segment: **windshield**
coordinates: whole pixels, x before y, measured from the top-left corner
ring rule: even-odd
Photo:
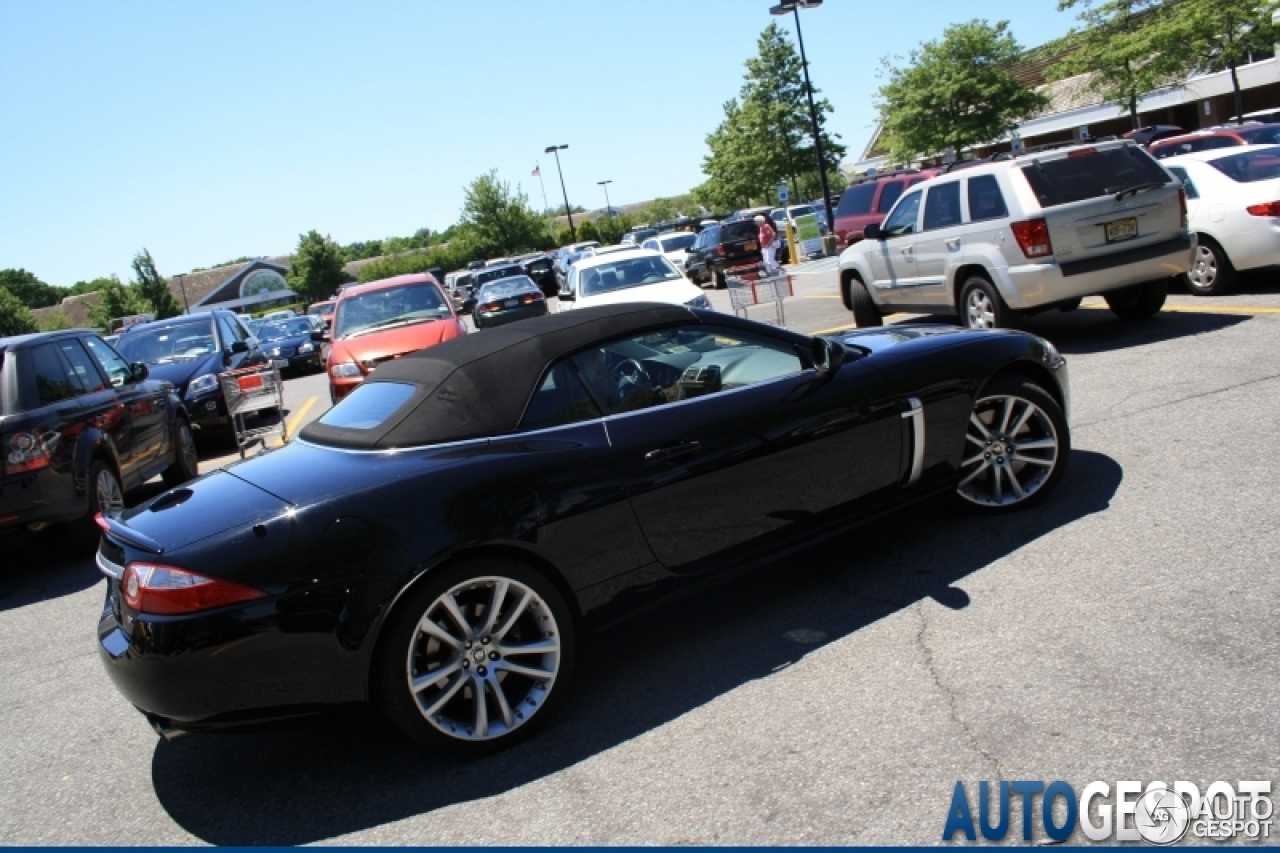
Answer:
[[[654,255],[617,261],[612,263],[603,263],[582,272],[581,295],[587,296],[635,287],[680,279],[682,277],[666,258],[660,255]]]
[[[289,321],[265,324],[260,329],[256,337],[263,341],[269,341],[309,334],[312,330],[312,325],[307,319],[299,319]]]
[[[380,289],[347,297],[339,302],[334,321],[334,338],[341,338],[388,326],[448,318],[452,312],[444,303],[437,288],[429,283],[420,283]]]
[[[1280,177],[1280,146],[1216,158],[1208,164],[1235,182],[1248,183]]]
[[[499,299],[525,292],[541,292],[533,281],[526,276],[515,276],[502,279],[487,285],[480,289],[477,295],[478,301],[483,302],[494,299]]]
[[[1273,144],[1280,143],[1280,124],[1270,124],[1262,127],[1238,130],[1237,134],[1249,144]]]
[[[172,326],[142,330],[134,329],[121,336],[115,348],[127,361],[135,363],[160,364],[199,358],[215,351],[217,346],[213,323],[208,317],[199,320]]]
[[[696,235],[691,233],[682,233],[659,238],[659,242],[664,252],[687,250],[692,246],[696,239]]]

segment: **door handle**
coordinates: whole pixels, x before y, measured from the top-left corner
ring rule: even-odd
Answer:
[[[902,248],[902,254],[909,257],[913,255],[914,250],[912,246],[906,246]]]
[[[692,455],[700,451],[701,447],[700,443],[696,441],[681,441],[647,452],[644,457],[646,464],[657,464],[670,461]]]
[[[956,237],[957,238],[951,238],[946,240],[945,243],[948,248],[954,250],[959,248],[960,244],[960,238]]]

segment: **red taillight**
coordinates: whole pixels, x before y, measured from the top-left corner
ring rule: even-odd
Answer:
[[[716,253],[723,258],[726,254],[726,250],[723,244],[716,247]]]
[[[1188,212],[1187,195],[1185,187],[1179,187],[1179,199],[1181,223],[1181,227],[1187,227],[1189,221]]]
[[[140,562],[130,562],[120,583],[125,605],[138,612],[159,615],[185,614],[249,601],[265,597],[265,593],[255,589],[228,581],[208,577],[185,570],[163,565]]]
[[[1280,200],[1271,202],[1252,205],[1246,207],[1246,211],[1252,215],[1262,217],[1273,217],[1280,216]]]
[[[545,297],[540,293],[530,293],[522,296],[520,299],[521,305],[527,305],[535,303],[539,301],[543,301]]]
[[[11,435],[5,443],[5,475],[11,475],[32,472],[48,466],[51,461],[51,455],[45,441],[38,434],[24,432]]]
[[[1043,218],[1012,223],[1012,228],[1015,238],[1024,254],[1028,258],[1046,257],[1052,255],[1053,251],[1046,222]]]
[[[487,312],[496,311],[501,308],[501,302],[494,302],[486,303],[479,306],[477,310]]]
[[[93,520],[96,525],[104,534],[109,532],[109,526],[102,512],[99,512],[94,515]]]

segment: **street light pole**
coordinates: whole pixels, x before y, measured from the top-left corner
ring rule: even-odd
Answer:
[[[800,7],[812,8],[820,5],[823,0],[788,0],[770,8],[771,14],[777,16],[785,15],[789,12],[794,14],[797,37],[805,83],[805,87],[818,165],[819,177],[827,220],[827,227],[834,234],[834,217],[825,165],[825,159],[821,141],[821,132],[813,96],[813,91],[809,76],[798,11]]]
[[[610,180],[598,181],[598,184],[604,188],[604,192],[606,199],[606,209],[610,219],[614,218],[614,216],[609,199],[607,185],[613,182]]]
[[[563,178],[563,174],[558,154],[559,150],[568,149],[568,144],[562,145],[553,145],[546,148],[544,153],[553,153],[555,156],[559,178],[561,183],[568,223],[571,234],[571,241],[576,242],[576,233],[572,217],[571,208],[567,196],[567,192]]]
[[[189,312],[189,307],[187,295],[185,288],[185,278],[186,274],[178,274],[176,277],[179,283],[183,297],[184,303],[184,314]]]

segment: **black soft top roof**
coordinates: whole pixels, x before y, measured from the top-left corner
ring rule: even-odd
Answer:
[[[300,433],[302,438],[319,444],[360,449],[390,449],[498,435],[514,431],[537,384],[550,364],[593,343],[658,326],[699,322],[698,314],[681,306],[650,303],[626,303],[565,311],[463,336],[380,365],[365,383],[394,382],[412,385],[416,389],[410,398],[382,423],[372,429],[354,429],[313,422]]]

